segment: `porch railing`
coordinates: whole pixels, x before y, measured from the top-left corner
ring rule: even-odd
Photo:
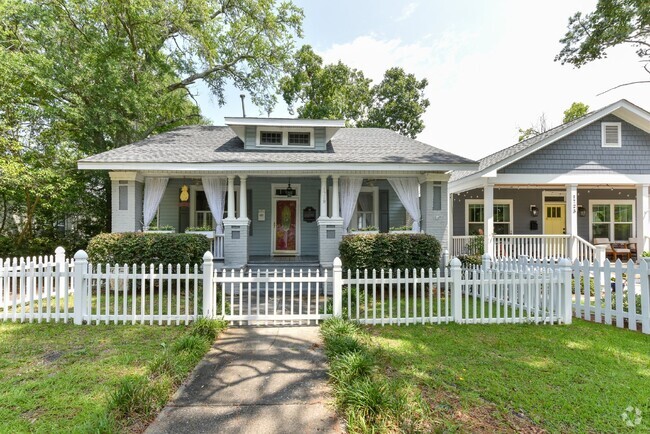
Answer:
[[[560,258],[567,257],[573,260],[586,260],[592,262],[597,259],[597,247],[577,236],[563,235],[494,235],[494,251],[492,255],[496,258],[517,258],[524,255],[535,259]],[[475,236],[453,236],[452,241],[452,247],[451,256],[470,255],[480,255],[483,251],[483,243]],[[576,250],[574,255],[571,250],[571,245],[575,242]]]

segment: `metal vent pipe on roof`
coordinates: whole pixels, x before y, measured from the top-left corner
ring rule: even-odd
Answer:
[[[242,109],[242,115],[245,119],[246,116],[245,111],[245,94],[240,94]]]

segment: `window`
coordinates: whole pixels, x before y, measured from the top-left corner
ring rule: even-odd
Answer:
[[[433,209],[434,211],[438,211],[442,210],[442,185],[440,181],[434,181],[433,184]]]
[[[198,188],[191,186],[192,192],[190,199],[190,227],[215,227],[215,222],[209,207],[205,193],[201,186]],[[239,216],[239,186],[236,184],[234,197],[235,207],[235,215]],[[228,195],[227,192],[225,196],[224,213],[223,218],[227,218],[227,211]],[[251,201],[248,201],[248,210],[250,215],[251,205]]]
[[[379,227],[379,191],[378,187],[366,186],[368,187],[362,187],[358,197],[356,206],[350,224],[350,229],[359,229],[366,228],[370,226]],[[328,208],[330,208],[331,198],[331,190],[328,189]]]
[[[282,132],[276,131],[260,131],[260,145],[271,146],[282,146]]]
[[[512,201],[495,201],[493,208],[493,225],[495,234],[503,235],[511,233],[512,215]],[[484,225],[485,214],[483,201],[467,201],[467,221],[466,234],[473,235],[482,234]]]
[[[618,201],[613,203],[604,203],[590,202],[591,216],[591,238],[607,238],[611,241],[625,241],[634,236],[634,201]]]
[[[602,147],[621,147],[622,143],[621,134],[621,122],[602,122],[602,129],[601,133],[602,137]]]
[[[124,210],[128,210],[128,181],[119,181],[119,186],[118,191],[119,199],[118,197],[119,204],[118,208],[120,211]],[[122,185],[125,184],[127,185]]]
[[[308,132],[288,132],[288,146],[307,146],[307,147],[311,146],[310,133]]]
[[[313,129],[285,128],[278,128],[272,131],[267,130],[257,129],[257,145],[265,147],[293,147],[310,148],[314,147]]]

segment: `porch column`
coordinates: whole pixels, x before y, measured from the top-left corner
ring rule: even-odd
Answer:
[[[320,193],[320,218],[328,218],[327,211],[327,181],[328,175],[321,175],[320,178],[321,182]]]
[[[577,184],[566,185],[566,212],[565,233],[571,237],[568,239],[567,252],[571,261],[575,260],[578,255],[578,244],[576,238],[578,236],[577,219],[578,214],[577,205]]]
[[[646,237],[650,237],[650,205],[649,184],[643,184],[641,185],[637,185],[636,198],[636,214],[637,228],[636,232],[637,244],[637,256],[641,256],[642,252],[646,251],[650,251],[650,246]]]
[[[234,185],[234,181],[235,175],[227,175],[227,192],[228,196],[227,205],[227,219],[236,219],[235,212],[235,205],[234,198],[235,200]]]
[[[339,218],[340,216],[339,188],[339,175],[332,175],[333,182],[332,203],[332,209],[331,218]]]
[[[495,257],[494,230],[493,218],[494,196],[494,186],[491,184],[485,184],[484,189],[484,252],[489,254],[493,258]]]
[[[239,219],[247,219],[248,212],[247,211],[247,175],[239,175],[240,181],[240,204]]]

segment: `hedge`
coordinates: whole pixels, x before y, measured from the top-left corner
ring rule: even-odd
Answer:
[[[340,256],[343,263],[343,270],[368,269],[385,270],[430,268],[437,269],[439,265],[441,246],[437,239],[431,235],[421,234],[392,234],[381,233],[379,234],[362,234],[345,236],[339,246]]]
[[[128,264],[180,264],[201,264],[206,251],[210,249],[210,242],[205,236],[198,234],[162,234],[140,233],[104,233],[93,237],[88,245],[87,252],[91,263]]]

